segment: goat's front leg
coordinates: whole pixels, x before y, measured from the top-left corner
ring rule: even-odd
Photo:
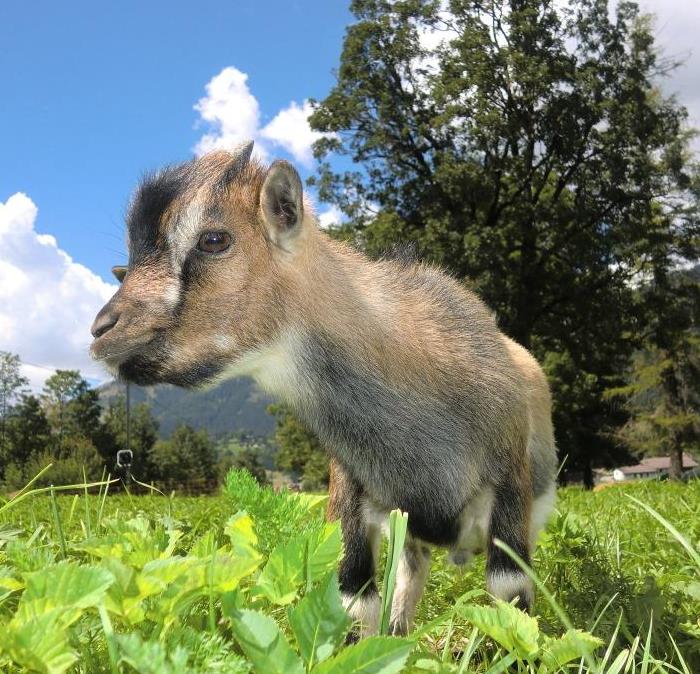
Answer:
[[[412,627],[417,605],[421,597],[429,574],[431,555],[430,549],[420,541],[409,537],[406,542],[400,558],[397,571],[395,591],[392,604],[390,627],[391,633],[395,635],[406,635]]]
[[[344,555],[339,568],[339,582],[344,605],[358,627],[352,638],[368,636],[377,632],[380,612],[380,601],[375,580],[375,557],[381,534],[378,527],[368,522],[364,508],[363,490],[337,462],[331,462],[330,496],[328,514],[329,519],[340,519],[344,546]]]

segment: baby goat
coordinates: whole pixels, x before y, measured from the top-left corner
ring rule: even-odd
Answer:
[[[121,287],[95,318],[91,353],[123,378],[145,386],[161,382],[192,387],[241,375],[252,376],[263,389],[283,400],[322,439],[332,458],[331,515],[341,519],[345,551],[340,570],[341,589],[348,604],[361,592],[350,610],[366,634],[376,629],[379,603],[374,577],[380,531],[388,512],[396,507],[408,513],[409,538],[403,554],[391,620],[394,634],[408,631],[429,570],[430,545],[446,546],[457,563],[466,563],[475,551],[486,549],[488,587],[493,594],[529,610],[533,597],[530,581],[493,541],[498,537],[527,561],[554,500],[556,462],[548,385],[534,357],[499,331],[492,314],[475,295],[435,267],[395,260],[374,261],[323,234],[304,197],[300,177],[289,163],[277,160],[267,169],[251,159],[251,142],[233,153],[217,152],[155,174],[139,186],[128,211],[129,264]]]

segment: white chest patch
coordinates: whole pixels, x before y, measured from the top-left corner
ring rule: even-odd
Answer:
[[[290,402],[298,400],[306,394],[303,378],[299,376],[297,364],[299,360],[298,354],[301,348],[301,336],[296,332],[291,330],[282,334],[278,339],[264,346],[246,353],[235,362],[228,366],[219,379],[223,380],[241,376],[247,376],[253,378],[264,391]]]

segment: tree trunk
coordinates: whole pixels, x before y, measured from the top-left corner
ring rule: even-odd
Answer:
[[[587,460],[584,465],[583,472],[583,481],[585,489],[593,489],[594,483],[592,465],[591,461]]]
[[[682,462],[683,454],[682,446],[678,438],[676,438],[673,449],[670,456],[670,463],[669,478],[676,480],[680,480],[683,472]]]

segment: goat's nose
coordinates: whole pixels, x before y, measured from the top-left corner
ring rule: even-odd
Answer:
[[[105,334],[115,326],[120,317],[120,312],[115,310],[110,302],[100,310],[91,328],[91,333],[95,339]]]

